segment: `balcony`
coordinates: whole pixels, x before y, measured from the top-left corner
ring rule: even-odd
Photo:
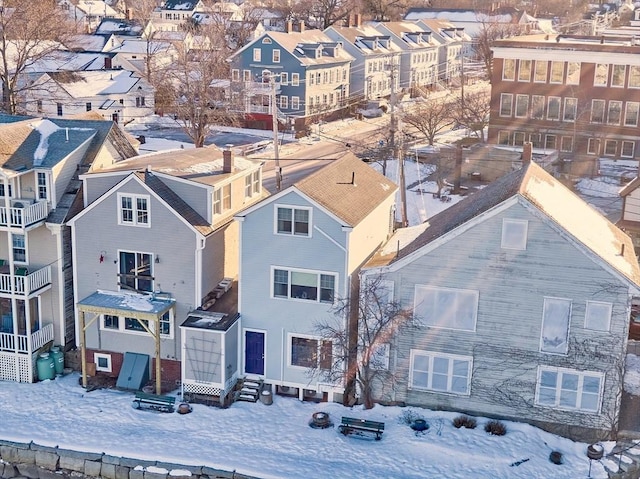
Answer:
[[[17,348],[18,353],[26,354],[30,352],[35,352],[48,342],[53,341],[54,335],[53,324],[47,324],[37,331],[33,332],[30,336],[26,335],[0,332],[0,351],[15,352]]]
[[[12,199],[9,206],[0,205],[0,227],[21,228],[25,228],[41,221],[45,220],[48,214],[48,205],[46,201],[37,201],[35,202],[31,199]]]
[[[9,294],[13,293],[24,296],[28,296],[32,293],[37,291],[51,283],[51,266],[47,266],[33,272],[29,273],[26,268],[16,268],[16,274],[12,276],[9,272],[8,265],[0,266],[0,294],[5,293]]]

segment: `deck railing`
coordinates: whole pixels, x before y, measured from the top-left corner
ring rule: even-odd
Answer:
[[[13,275],[13,282],[11,274],[7,273],[0,274],[0,293],[9,293],[13,292],[22,295],[28,295],[32,292],[36,291],[45,286],[51,283],[51,266],[47,266],[26,275]]]
[[[54,336],[53,324],[47,324],[40,329],[29,336],[25,335],[0,332],[0,350],[2,351],[15,352],[17,347],[17,352],[20,353],[25,354],[29,352],[29,341],[31,341],[31,353],[36,351],[48,342],[53,340]]]
[[[32,200],[26,199],[24,200],[16,199],[10,201],[10,206],[0,206],[0,226],[8,227],[21,228],[25,227],[46,219],[48,212],[48,205],[46,201],[38,201],[32,204]]]

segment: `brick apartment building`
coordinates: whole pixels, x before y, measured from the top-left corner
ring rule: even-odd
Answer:
[[[488,135],[488,143],[518,146],[530,140],[535,148],[558,150],[562,171],[574,174],[592,174],[597,170],[597,158],[626,159],[638,159],[640,96],[640,43],[631,37],[552,35],[538,34],[497,41],[493,49],[493,60],[490,123]]]

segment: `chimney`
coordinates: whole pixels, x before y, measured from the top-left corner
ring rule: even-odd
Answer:
[[[351,14],[350,13],[347,17],[346,22],[346,26],[349,27],[355,26],[354,21],[353,15]]]
[[[293,30],[293,24],[292,20],[287,20],[285,30],[286,28],[286,33],[291,33]]]
[[[133,10],[132,8],[128,8],[126,11],[126,17],[128,20],[132,20],[133,18]]]
[[[523,146],[522,159],[522,165],[524,166],[530,164],[532,160],[532,143],[530,142],[525,142]]]
[[[234,167],[233,157],[231,149],[231,145],[226,145],[223,151],[223,173],[233,173]]]
[[[300,20],[299,25],[299,30],[301,33],[305,31],[305,25],[304,20]]]
[[[361,27],[362,25],[362,17],[360,13],[356,13],[354,17],[355,17],[355,26],[357,27]]]
[[[111,69],[112,67],[112,58],[108,57],[105,57],[104,60],[104,68],[107,69]]]

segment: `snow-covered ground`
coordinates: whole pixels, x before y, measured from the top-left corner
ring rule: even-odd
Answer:
[[[133,409],[132,405],[133,393],[114,390],[95,390],[87,393],[78,383],[78,373],[33,384],[2,382],[0,389],[1,418],[0,439],[92,452],[186,465],[203,465],[265,478],[301,478],[310,477],[352,478],[356,469],[360,477],[405,479],[440,478],[454,479],[537,478],[571,479],[588,476],[589,462],[586,453],[587,444],[574,442],[542,431],[527,424],[506,422],[507,435],[499,437],[484,432],[485,418],[478,418],[477,429],[455,429],[451,423],[456,413],[410,408],[376,406],[370,410],[331,403],[314,404],[276,395],[272,404],[237,402],[226,410],[194,404],[191,414],[161,413]],[[339,435],[337,427],[342,415],[385,422],[385,431],[380,442]],[[327,429],[314,429],[307,425],[316,411],[328,412],[335,426]],[[430,427],[425,433],[415,433],[403,419],[409,414],[426,419]],[[602,463],[593,461],[591,478],[607,478]],[[564,463],[556,466],[548,460],[552,450],[561,451]],[[603,444],[608,452],[614,443],[608,442]]]

